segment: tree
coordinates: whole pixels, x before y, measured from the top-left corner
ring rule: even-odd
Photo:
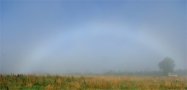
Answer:
[[[174,60],[168,57],[164,58],[161,62],[160,61],[158,65],[161,71],[166,75],[168,75],[168,74],[173,72],[174,71],[175,63],[174,65]]]

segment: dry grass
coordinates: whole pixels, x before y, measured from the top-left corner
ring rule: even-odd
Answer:
[[[185,77],[144,77],[126,76],[83,76],[85,77],[79,76],[45,76],[27,75],[0,75],[0,90],[47,90],[187,90],[187,78]]]

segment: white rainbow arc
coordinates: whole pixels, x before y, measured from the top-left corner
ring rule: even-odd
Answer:
[[[165,41],[160,39],[159,37],[155,37],[151,36],[151,34],[147,32],[148,33],[145,33],[139,37],[135,37],[135,36],[132,30],[126,30],[129,29],[128,26],[124,26],[123,24],[118,24],[114,27],[110,26],[107,26],[111,24],[112,23],[105,23],[103,26],[101,23],[95,22],[97,23],[88,23],[82,26],[80,25],[76,27],[72,28],[69,28],[68,30],[57,33],[54,37],[45,38],[45,40],[41,42],[36,45],[28,56],[26,56],[24,62],[23,62],[20,64],[19,73],[32,73],[35,69],[35,68],[40,66],[41,64],[45,64],[46,61],[43,60],[45,57],[49,55],[51,50],[58,48],[64,39],[68,39],[68,37],[72,37],[72,35],[74,35],[82,33],[91,34],[98,31],[95,30],[105,30],[105,32],[114,33],[115,35],[115,31],[108,31],[108,29],[113,30],[113,29],[118,30],[122,30],[123,34],[125,34],[126,38],[133,40],[147,47],[152,49],[161,54],[165,56],[173,56],[178,57],[173,53],[169,51],[173,50],[173,48],[169,45],[166,44],[168,43],[164,43]],[[64,43],[65,45],[65,42]]]

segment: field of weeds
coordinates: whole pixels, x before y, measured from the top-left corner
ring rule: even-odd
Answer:
[[[155,77],[129,76],[54,76],[46,75],[42,76],[34,75],[0,75],[0,90],[187,90],[187,78],[185,77]]]

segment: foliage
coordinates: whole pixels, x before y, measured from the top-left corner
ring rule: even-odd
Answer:
[[[172,73],[174,71],[175,63],[174,65],[174,60],[171,60],[173,59],[166,57],[168,58],[166,58],[159,63],[159,67],[163,72],[163,73],[167,75],[168,73]]]
[[[26,75],[0,75],[0,90],[183,90],[187,89],[187,78],[183,77],[145,77],[141,76],[137,77],[135,76],[83,76],[48,76],[50,75],[46,76]]]

